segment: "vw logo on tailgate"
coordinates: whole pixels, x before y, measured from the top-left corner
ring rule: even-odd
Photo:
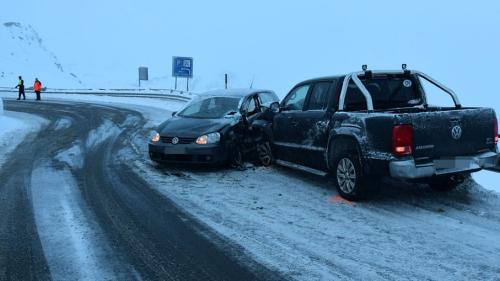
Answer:
[[[462,129],[460,125],[456,125],[452,127],[451,131],[451,135],[453,139],[457,140],[461,138],[462,134]]]
[[[173,139],[172,137],[171,143],[175,145],[176,144],[178,144],[179,140],[179,138],[178,137],[174,137]]]

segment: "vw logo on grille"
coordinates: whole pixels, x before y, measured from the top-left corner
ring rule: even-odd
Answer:
[[[172,137],[171,143],[175,145],[176,144],[179,142],[179,138],[178,137],[174,137],[173,139]]]
[[[462,130],[461,126],[457,125],[455,125],[451,130],[451,134],[452,138],[456,140],[460,139],[462,134]]]

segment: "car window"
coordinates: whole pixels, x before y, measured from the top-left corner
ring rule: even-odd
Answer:
[[[248,100],[247,101],[245,107],[246,111],[248,115],[252,115],[258,112],[259,111],[258,106],[254,97],[253,97]]]
[[[198,118],[221,118],[230,113],[231,112],[237,112],[240,98],[228,97],[211,97],[209,98],[203,99],[192,103],[185,108],[180,112],[176,115],[183,117]]]
[[[304,86],[300,86],[292,91],[285,99],[282,106],[283,107],[283,111],[298,110],[302,110],[305,102],[306,97],[310,87],[310,85],[302,85]]]
[[[308,101],[307,110],[321,110],[326,109],[328,101],[328,95],[330,87],[332,83],[330,82],[320,82],[315,84]]]
[[[276,101],[273,95],[269,93],[265,92],[258,94],[259,103],[262,105],[264,105],[268,106],[272,103]]]

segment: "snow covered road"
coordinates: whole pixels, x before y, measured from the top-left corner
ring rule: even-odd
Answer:
[[[279,167],[266,168],[249,165],[245,172],[229,169],[157,167],[148,159],[146,142],[152,127],[168,115],[163,111],[130,102],[117,108],[117,103],[103,105],[66,102],[19,103],[7,100],[6,109],[32,113],[49,120],[47,128],[34,139],[28,139],[14,151],[0,172],[0,197],[5,204],[0,205],[0,279],[57,279],[96,279],[197,280],[201,279],[224,280],[274,280],[278,279],[311,280],[500,280],[500,194],[483,188],[471,179],[451,193],[435,192],[423,185],[386,181],[380,194],[370,202],[352,203],[340,200],[331,180]]]

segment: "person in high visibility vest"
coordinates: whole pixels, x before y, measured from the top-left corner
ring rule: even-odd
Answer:
[[[40,95],[42,88],[42,83],[37,79],[39,78],[36,78],[34,84],[33,88],[36,94],[36,99],[37,101],[41,100]]]
[[[19,95],[17,100],[20,100],[22,94],[23,97],[23,100],[27,99],[26,98],[25,96],[24,81],[21,76],[19,76],[19,80],[18,85],[14,88],[18,88],[19,90]]]

